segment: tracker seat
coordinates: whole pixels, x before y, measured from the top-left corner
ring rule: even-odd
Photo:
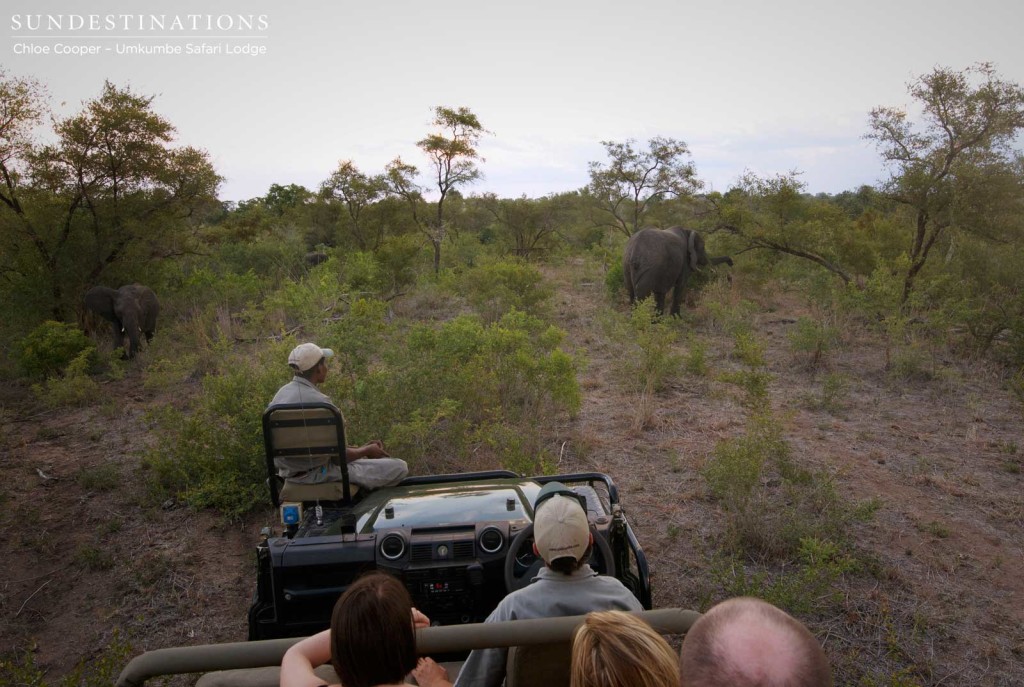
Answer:
[[[282,502],[316,502],[325,501],[350,503],[358,490],[357,485],[350,485],[347,466],[344,422],[340,411],[332,405],[323,403],[283,404],[271,406],[263,414],[262,421],[268,477],[267,481],[273,506],[279,507]],[[281,476],[281,472],[293,474],[321,468],[332,462],[340,467],[342,480],[315,484],[302,484]]]

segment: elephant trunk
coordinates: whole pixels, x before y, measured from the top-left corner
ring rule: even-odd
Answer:
[[[123,320],[123,332],[124,336],[127,340],[127,347],[126,354],[127,358],[131,359],[139,352],[141,347],[139,322],[136,316],[132,315],[128,315]]]

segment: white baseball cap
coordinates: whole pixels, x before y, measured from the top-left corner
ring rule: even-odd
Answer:
[[[544,499],[536,508],[534,522],[534,540],[541,557],[549,564],[560,558],[569,557],[580,560],[590,543],[590,529],[587,516],[579,501],[575,498],[557,493]]]
[[[333,357],[334,353],[331,349],[325,348],[321,348],[313,343],[303,343],[292,350],[288,358],[288,364],[293,368],[300,372],[306,372],[315,366],[321,359]]]

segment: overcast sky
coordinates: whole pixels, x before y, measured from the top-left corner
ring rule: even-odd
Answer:
[[[155,109],[177,126],[179,143],[204,147],[225,179],[220,196],[234,200],[263,195],[271,183],[318,186],[342,159],[352,159],[363,172],[378,173],[395,155],[422,167],[425,160],[414,144],[427,133],[433,105],[468,106],[492,134],[481,143],[485,178],[471,190],[534,196],[578,188],[587,183],[587,161],[603,159],[602,140],[646,139],[659,134],[687,142],[700,178],[723,192],[747,169],[764,175],[799,170],[810,191],[837,192],[876,182],[885,174],[873,146],[863,138],[872,106],[909,104],[905,84],[938,65],[961,69],[977,61],[993,61],[1002,77],[1024,84],[1024,53],[1020,41],[1024,3],[993,0],[971,2],[867,0],[839,3],[817,0],[670,1],[520,0],[500,3],[454,0],[342,0],[287,3],[258,0],[190,1],[6,0],[2,66],[15,75],[36,77],[48,85],[57,116],[71,114],[101,90],[104,79],[156,96]],[[266,28],[173,30],[150,26],[110,29],[102,24],[109,14],[178,16],[265,15]],[[203,44],[266,47],[264,55],[118,55],[114,46]],[[100,30],[29,30],[27,15],[49,15],[99,15]],[[101,46],[99,55],[14,54],[23,45]]]

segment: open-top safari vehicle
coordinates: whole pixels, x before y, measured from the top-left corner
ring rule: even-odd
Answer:
[[[277,534],[266,527],[257,546],[257,582],[248,620],[249,644],[160,650],[136,658],[123,672],[118,684],[133,685],[158,674],[276,665],[293,639],[328,628],[333,604],[350,583],[368,570],[384,570],[401,579],[416,605],[438,626],[421,631],[421,650],[456,655],[487,646],[516,646],[567,640],[572,627],[552,620],[522,621],[458,629],[453,626],[481,623],[507,593],[528,584],[543,563],[532,552],[533,503],[543,484],[556,480],[573,489],[585,503],[595,543],[591,564],[599,573],[618,577],[648,610],[652,605],[648,562],[619,504],[619,493],[611,478],[597,472],[527,478],[508,471],[496,471],[409,477],[396,486],[362,493],[349,482],[344,467],[345,436],[341,414],[330,405],[286,406],[269,408],[263,419],[270,496],[282,519]],[[309,460],[311,465],[328,459],[341,462],[343,481],[314,485],[297,485],[277,476],[282,461]],[[668,610],[652,616],[666,632],[685,631],[694,613]],[[493,626],[520,625],[525,621],[539,626],[532,632],[493,630]]]

